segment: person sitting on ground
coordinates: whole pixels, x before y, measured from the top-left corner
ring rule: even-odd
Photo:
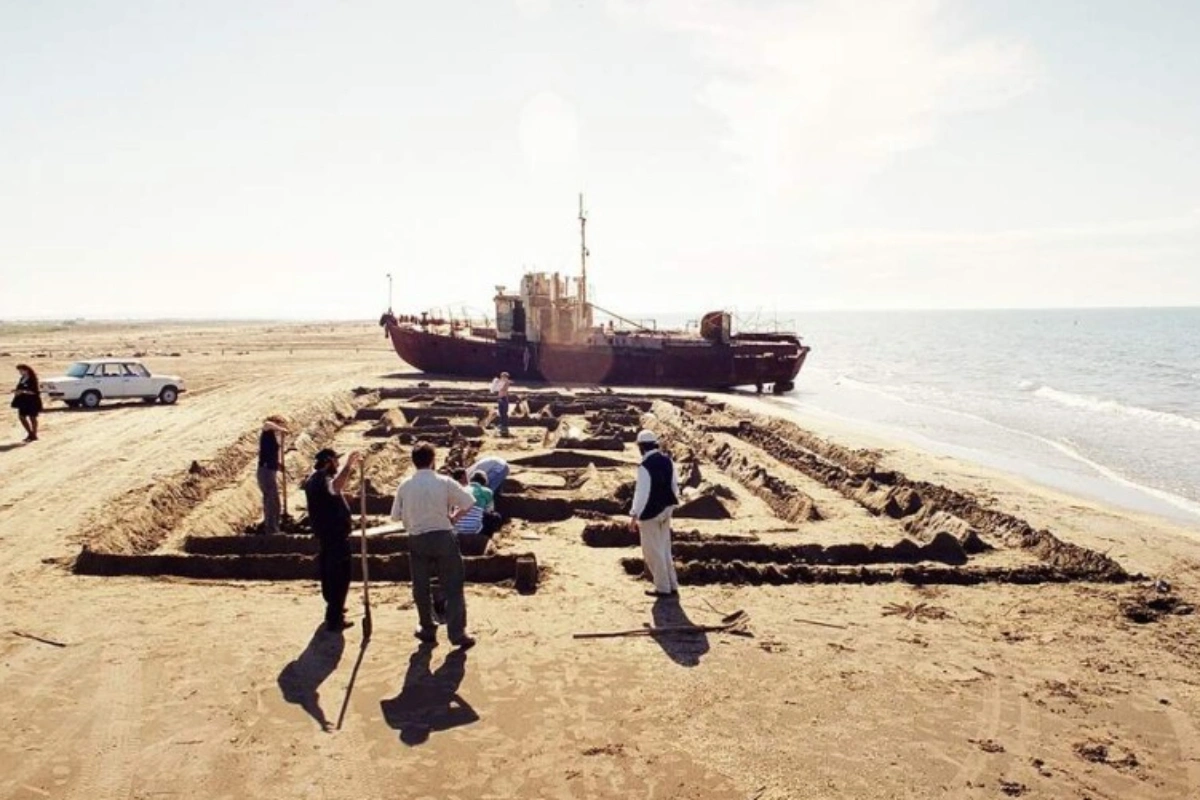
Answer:
[[[451,476],[464,488],[471,492],[475,500],[474,504],[468,509],[457,510],[451,511],[451,518],[454,524],[454,532],[461,536],[466,535],[470,536],[482,533],[484,505],[480,503],[480,496],[474,489],[481,488],[490,495],[490,490],[468,482],[466,469],[456,468],[451,471]]]
[[[499,494],[500,488],[508,476],[510,469],[507,461],[499,457],[489,456],[478,460],[468,468],[467,473],[472,474],[481,471],[485,473],[488,487],[495,495]]]
[[[494,494],[487,484],[488,480],[486,473],[482,471],[477,471],[471,474],[469,490],[476,496],[477,502],[483,509],[483,523],[481,534],[489,537],[501,527],[504,519],[495,511]]]

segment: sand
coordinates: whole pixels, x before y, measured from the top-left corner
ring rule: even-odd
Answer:
[[[505,584],[471,584],[467,591],[474,650],[418,649],[408,584],[373,584],[373,636],[364,650],[361,624],[338,638],[319,631],[322,608],[315,582],[79,576],[70,569],[84,544],[115,554],[180,548],[184,536],[225,534],[254,519],[257,496],[246,458],[265,414],[283,413],[315,433],[289,457],[294,472],[322,434],[341,446],[362,444],[373,420],[346,418],[340,430],[322,422],[355,411],[352,390],[415,384],[373,324],[116,324],[3,329],[0,375],[27,360],[46,378],[77,357],[142,352],[152,370],[182,374],[190,386],[177,405],[107,404],[93,413],[52,408],[42,417],[42,441],[25,446],[14,414],[0,430],[0,568],[4,571],[0,690],[6,719],[0,738],[0,797],[313,797],[984,798],[1186,798],[1200,791],[1196,615],[1167,613],[1148,623],[1134,622],[1121,610],[1163,578],[1184,605],[1200,598],[1198,532],[1072,498],[959,462],[864,436],[847,425],[794,417],[792,421],[835,442],[880,453],[881,467],[965,493],[1069,542],[1107,554],[1146,582],[1018,585],[684,585],[679,607],[653,602],[619,564],[637,550],[588,547],[579,536],[584,520],[523,523],[496,541],[501,550],[534,553],[542,570],[537,592],[523,595]],[[781,525],[766,501],[742,492],[732,520],[680,520],[675,527],[707,534],[790,528],[778,541],[889,541],[899,523],[873,516],[821,484],[797,477],[826,514],[822,520]],[[713,623],[735,609],[749,613],[751,634],[577,640],[571,634],[681,622]],[[403,447],[393,444],[377,458],[371,486],[389,492],[402,469]],[[515,442],[484,441],[491,450],[542,452],[541,429],[518,429]],[[720,400],[765,414],[779,411],[768,399],[722,395]],[[529,469],[530,490],[554,492],[556,481]],[[351,618],[361,619],[359,585],[350,596]],[[714,482],[736,486],[728,475],[701,465]]]

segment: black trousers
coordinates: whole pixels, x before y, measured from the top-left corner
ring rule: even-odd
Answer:
[[[351,581],[352,554],[349,541],[345,539],[322,540],[318,558],[318,565],[322,596],[326,603],[325,622],[330,623],[340,623],[344,618],[343,610]]]

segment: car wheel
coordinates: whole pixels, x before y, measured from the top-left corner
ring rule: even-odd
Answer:
[[[80,403],[87,409],[94,409],[98,407],[101,400],[101,396],[99,392],[92,390],[84,392],[80,399]]]
[[[158,398],[163,404],[170,405],[176,402],[178,395],[176,387],[172,386],[167,386],[162,389]]]

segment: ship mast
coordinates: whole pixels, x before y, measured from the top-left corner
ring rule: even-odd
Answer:
[[[586,244],[586,217],[583,206],[583,194],[579,193],[579,216],[581,235],[581,274],[578,292],[579,314],[578,327],[585,327],[589,316],[587,312],[588,303],[587,296],[587,277],[586,266],[589,253]]]

